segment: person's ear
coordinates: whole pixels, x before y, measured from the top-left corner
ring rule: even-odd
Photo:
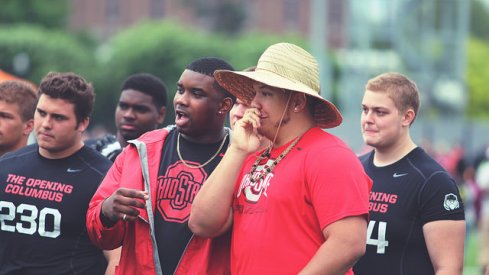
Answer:
[[[85,132],[85,131],[88,127],[90,119],[88,117],[84,119],[78,123],[78,125],[77,130],[81,132],[81,133]]]
[[[402,121],[402,125],[405,126],[409,127],[412,123],[414,120],[416,115],[413,109],[409,109],[404,113]]]
[[[303,93],[295,92],[292,98],[292,108],[294,112],[298,112],[301,111],[306,108],[307,104],[307,99],[305,94]]]
[[[164,121],[166,116],[166,108],[167,107],[164,106],[160,107],[158,111],[157,124],[159,125],[163,124]]]
[[[230,97],[226,97],[221,101],[220,106],[218,110],[218,114],[221,115],[226,114],[230,111],[234,104],[233,105],[233,101]]]
[[[23,131],[23,135],[26,136],[27,136],[32,132],[34,124],[34,120],[32,119],[30,119],[24,123]]]

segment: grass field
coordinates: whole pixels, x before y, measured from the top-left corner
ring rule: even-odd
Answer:
[[[474,230],[470,232],[468,240],[466,245],[465,256],[464,270],[463,275],[481,275],[481,271],[479,266],[478,265],[477,261],[478,249],[478,237]]]

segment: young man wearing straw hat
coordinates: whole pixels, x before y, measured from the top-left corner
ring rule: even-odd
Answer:
[[[229,274],[229,235],[213,239],[194,236],[188,227],[188,220],[193,199],[207,178],[222,158],[229,144],[229,134],[224,125],[225,119],[234,102],[235,98],[216,83],[213,74],[216,69],[233,70],[232,66],[222,59],[211,57],[205,57],[192,61],[182,73],[177,83],[177,90],[173,101],[175,112],[175,125],[145,133],[136,140],[131,141],[117,158],[91,201],[87,215],[87,225],[89,236],[97,246],[107,249],[123,246],[117,274],[139,275],[170,274]]]
[[[318,65],[313,56],[298,46],[286,43],[271,45],[262,55],[254,72],[215,71],[216,80],[229,91],[252,106],[235,125],[231,144],[225,156],[194,200],[189,225],[195,234],[210,237],[224,233],[232,226],[231,272],[237,274],[352,274],[351,267],[364,252],[368,210],[368,198],[371,182],[354,153],[338,138],[320,129],[338,126],[343,119],[334,105],[320,96]],[[263,138],[267,138],[273,142],[268,149],[254,154]]]

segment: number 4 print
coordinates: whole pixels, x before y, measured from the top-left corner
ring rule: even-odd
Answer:
[[[371,220],[368,225],[367,232],[367,245],[372,245],[377,246],[377,253],[380,254],[384,254],[385,252],[385,248],[387,247],[389,243],[386,239],[386,233],[387,223],[385,222],[379,222],[378,225],[378,231],[377,238],[379,239],[373,239],[372,237],[372,233],[375,227],[376,223],[376,221]]]

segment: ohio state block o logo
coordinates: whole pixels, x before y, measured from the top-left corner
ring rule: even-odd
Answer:
[[[183,223],[188,220],[190,213],[191,205],[196,195],[207,177],[207,174],[203,168],[195,169],[190,169],[179,161],[168,168],[164,179],[158,181],[157,199],[156,201],[158,209],[166,221],[173,222]],[[197,166],[199,163],[194,163],[188,162]]]

